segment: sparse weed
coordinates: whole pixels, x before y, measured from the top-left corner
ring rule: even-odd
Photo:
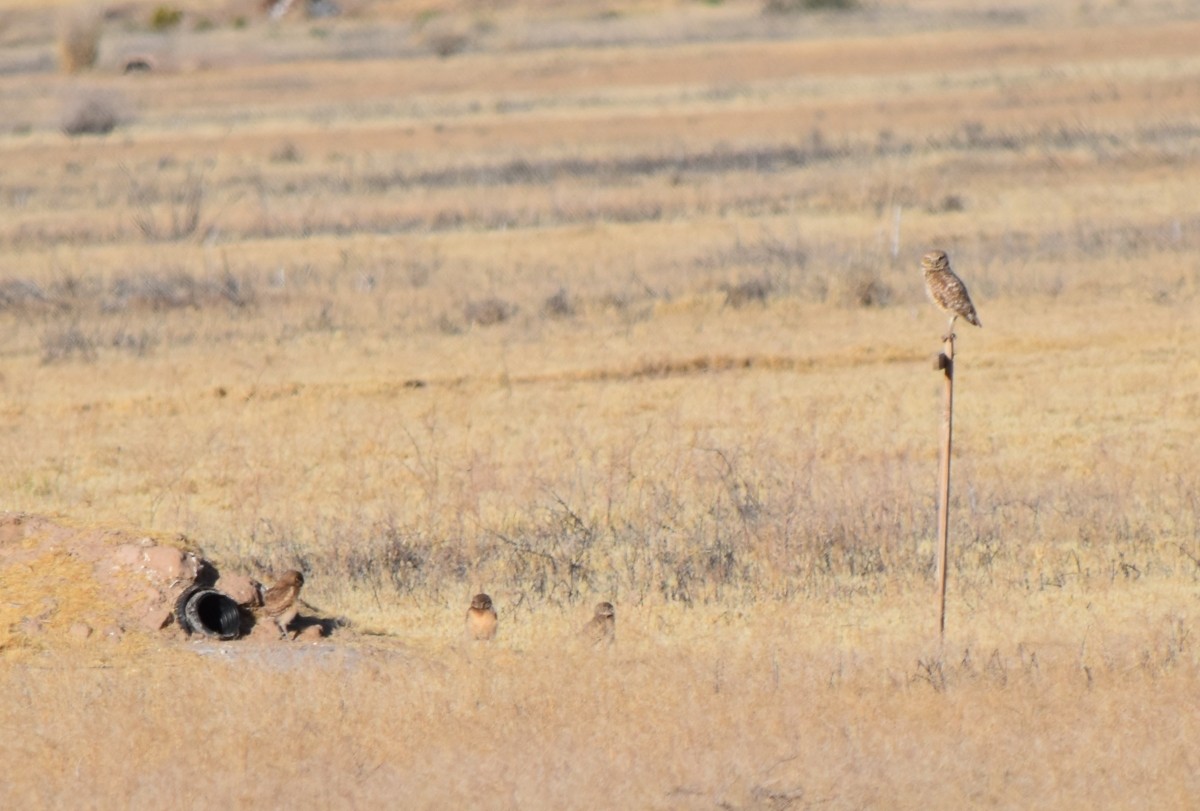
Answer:
[[[73,324],[67,327],[48,330],[42,337],[42,365],[72,360],[95,361],[97,357],[95,342],[77,325]]]
[[[181,240],[195,235],[201,223],[207,186],[204,171],[189,167],[185,177],[175,186],[164,193],[154,186],[145,185],[132,174],[127,175],[130,186],[129,198],[139,206],[139,212],[134,216],[135,225],[148,241]],[[153,203],[164,201],[165,217],[155,213]]]

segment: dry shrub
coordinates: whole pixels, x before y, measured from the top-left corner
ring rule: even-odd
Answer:
[[[200,225],[206,189],[204,171],[189,167],[185,177],[175,186],[162,190],[155,186],[142,186],[136,177],[130,176],[130,199],[140,207],[140,212],[133,218],[139,230],[150,242],[182,240],[196,233]],[[160,218],[150,204],[160,201],[165,202],[165,216]]]
[[[766,232],[756,239],[744,239],[739,236],[730,246],[712,250],[695,258],[692,262],[696,268],[702,270],[712,270],[743,266],[767,267],[785,272],[806,270],[812,260],[810,248],[805,241],[797,237],[780,238]]]
[[[26,279],[16,279],[0,283],[0,313],[10,313],[22,316],[51,316],[60,313],[72,320],[81,315],[89,317],[134,312],[158,313],[182,310],[200,310],[218,307],[248,308],[259,303],[260,294],[255,280],[247,274],[235,274],[230,271],[198,275],[182,269],[156,268],[117,275],[108,280],[68,276],[58,280],[42,284]],[[127,348],[131,341],[146,343],[141,337],[132,340],[123,328],[112,342]]]
[[[68,101],[63,114],[61,128],[68,136],[91,135],[102,135],[110,133],[123,119],[119,103],[111,94],[93,91],[73,97]]]
[[[839,306],[854,307],[883,307],[888,305],[892,298],[892,289],[881,277],[878,270],[869,268],[851,268],[836,279],[833,292],[835,301]]]
[[[255,287],[249,280],[227,273],[219,277],[201,278],[183,271],[165,271],[158,273],[143,273],[119,278],[114,281],[104,297],[101,307],[104,312],[122,312],[132,309],[148,309],[155,312],[162,312],[181,309],[199,309],[217,304],[230,304],[238,308],[253,305],[257,299]]]
[[[958,194],[947,194],[927,208],[932,213],[952,213],[961,212],[966,210],[966,203],[963,197]]]
[[[468,34],[452,29],[442,29],[429,32],[425,37],[425,43],[432,52],[443,59],[462,52],[470,46],[472,41]]]
[[[144,357],[150,354],[161,342],[161,338],[158,334],[145,329],[137,330],[130,330],[120,327],[114,332],[108,345],[114,349],[130,353],[137,357]]]
[[[460,335],[465,332],[465,328],[448,314],[442,312],[434,322],[434,326],[437,331],[445,335]]]
[[[56,304],[53,293],[47,290],[45,286],[32,279],[8,279],[0,282],[0,312],[9,311],[19,313],[41,312],[55,308]]]
[[[299,163],[302,159],[302,154],[294,142],[287,140],[281,144],[271,152],[269,158],[272,163]]]
[[[740,308],[754,303],[765,304],[774,289],[774,285],[770,277],[764,273],[756,277],[745,279],[735,284],[723,284],[720,289],[725,293],[724,305],[736,308]]]
[[[67,327],[54,329],[46,333],[42,339],[42,363],[45,365],[77,358],[90,362],[96,359],[95,342],[84,333],[78,326],[73,324]]]
[[[489,326],[502,323],[509,320],[518,310],[517,306],[500,298],[492,296],[481,300],[473,300],[468,302],[463,309],[464,318],[470,325]]]
[[[859,8],[858,0],[765,0],[763,8],[764,13],[773,14],[784,14],[811,11],[849,11]]]
[[[567,318],[573,316],[577,310],[575,304],[565,287],[560,289],[544,300],[542,307],[542,315],[551,318]]]
[[[64,11],[60,21],[57,45],[60,66],[65,73],[75,74],[92,67],[97,59],[101,29],[101,17],[95,10],[85,5]]]

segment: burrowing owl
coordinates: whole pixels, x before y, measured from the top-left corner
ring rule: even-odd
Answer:
[[[300,590],[304,583],[304,577],[300,571],[290,570],[283,574],[275,584],[263,594],[261,613],[274,621],[280,631],[281,638],[287,636],[287,628],[297,615],[298,610],[297,601]]]
[[[496,635],[498,621],[491,597],[485,593],[475,595],[466,615],[466,627],[468,637],[475,640],[490,640]]]
[[[613,605],[609,602],[601,602],[596,605],[594,616],[582,629],[582,636],[588,641],[595,645],[610,644],[615,640],[615,613]]]
[[[953,323],[960,316],[975,326],[982,326],[977,313],[964,284],[951,269],[947,254],[943,251],[937,250],[924,255],[922,262],[927,293],[937,307],[951,316],[947,336],[953,336]]]

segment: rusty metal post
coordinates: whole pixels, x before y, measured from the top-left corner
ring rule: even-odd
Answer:
[[[944,638],[946,612],[945,607],[947,572],[948,534],[948,512],[949,508],[953,408],[954,347],[955,335],[949,334],[944,337],[943,351],[936,358],[935,369],[943,371],[945,380],[944,403],[940,449],[938,527],[937,587],[939,627],[939,640]]]

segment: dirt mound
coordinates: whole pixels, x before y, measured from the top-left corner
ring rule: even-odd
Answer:
[[[254,622],[253,608],[260,598],[261,588],[252,578],[234,574],[224,576],[183,536],[166,537],[125,530],[74,525],[62,519],[0,511],[0,652],[48,644],[95,639],[120,640],[131,634],[185,636],[189,633],[180,626],[174,609],[181,596],[200,587],[213,588],[236,603],[244,621],[237,633],[267,639],[279,638],[273,623]],[[293,625],[304,638],[328,635],[332,624],[311,618],[299,618]]]

